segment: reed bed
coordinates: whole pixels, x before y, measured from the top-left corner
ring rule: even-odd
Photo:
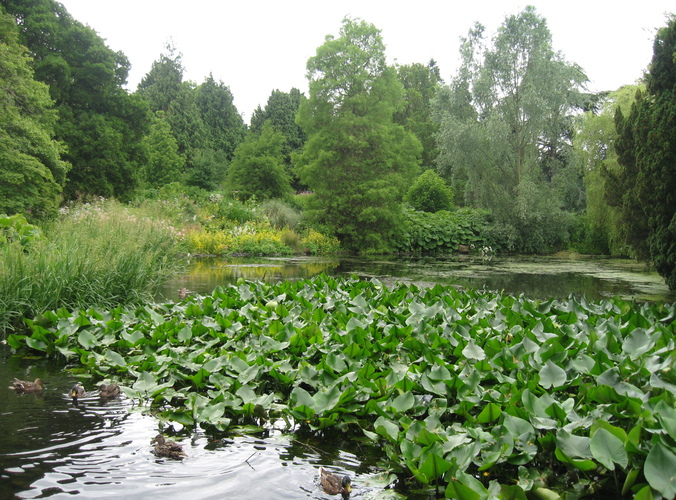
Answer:
[[[180,233],[164,221],[143,216],[116,202],[102,200],[96,203],[76,205],[64,210],[60,219],[43,227],[44,236],[27,247],[16,244],[0,246],[0,331],[17,330],[22,327],[24,318],[35,318],[47,310],[100,307],[110,308],[122,304],[138,304],[150,300],[160,284],[173,275],[182,267]]]

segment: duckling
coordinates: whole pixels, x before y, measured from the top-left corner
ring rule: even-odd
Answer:
[[[320,482],[322,487],[327,494],[332,495],[341,494],[344,499],[348,499],[352,490],[351,483],[351,478],[346,475],[341,477],[328,471],[324,468],[320,468]]]
[[[101,384],[99,388],[99,397],[102,399],[111,399],[120,396],[120,389],[118,385],[113,383],[109,385]]]
[[[12,382],[12,386],[9,387],[9,389],[16,390],[17,392],[30,393],[42,392],[44,385],[43,381],[38,377],[34,382],[24,381],[14,378]]]
[[[69,392],[69,396],[73,398],[73,400],[76,400],[85,396],[86,392],[83,386],[80,382],[79,382],[74,385],[71,388]]]
[[[150,442],[155,444],[154,452],[157,456],[177,459],[181,459],[188,456],[183,450],[181,445],[172,441],[166,441],[165,437],[161,434],[159,434]]]

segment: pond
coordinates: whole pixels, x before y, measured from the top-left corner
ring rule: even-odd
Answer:
[[[64,366],[39,356],[32,359],[14,357],[4,342],[0,346],[0,381],[7,384],[0,389],[0,412],[3,431],[0,437],[0,498],[116,498],[176,498],[189,495],[194,499],[226,498],[249,499],[329,499],[318,483],[319,466],[352,476],[354,489],[352,498],[380,500],[398,498],[421,500],[430,498],[427,492],[405,490],[407,484],[397,484],[396,492],[386,487],[394,480],[379,468],[382,450],[365,441],[320,438],[289,431],[284,422],[271,423],[263,433],[251,434],[235,431],[217,439],[199,430],[190,432],[179,425],[163,429],[156,418],[124,396],[107,402],[100,400],[76,365]],[[304,279],[322,273],[335,276],[355,275],[363,279],[377,278],[386,285],[397,281],[429,286],[438,283],[462,287],[486,288],[543,299],[585,294],[591,301],[617,295],[626,299],[676,301],[660,277],[634,262],[610,259],[543,257],[497,257],[489,258],[457,256],[444,259],[322,258],[301,257],[244,259],[202,259],[192,262],[189,269],[162,290],[157,300],[176,300],[180,288],[205,295],[217,286],[235,282],[240,278],[273,281]],[[182,460],[159,459],[152,452],[151,439],[160,431],[181,443],[189,456]],[[28,381],[40,377],[47,383],[43,395],[17,394],[7,387],[14,376]],[[75,404],[66,393],[77,380],[83,380],[90,393]]]
[[[419,286],[431,286],[438,284],[500,291],[510,294],[524,294],[528,297],[542,300],[584,295],[589,300],[600,300],[618,296],[626,300],[675,302],[676,293],[669,291],[662,278],[656,272],[647,270],[645,265],[632,260],[582,256],[497,256],[489,257],[458,255],[445,258],[365,258],[279,257],[257,258],[207,258],[192,261],[186,273],[166,285],[159,293],[159,300],[175,300],[181,287],[198,294],[209,294],[216,286],[234,283],[240,278],[251,280],[276,281],[305,279],[322,273],[332,276],[357,276],[362,279],[377,278],[386,285],[397,282],[414,283]]]
[[[342,473],[348,473],[353,479],[353,498],[387,498],[381,492],[388,482],[376,466],[379,450],[370,445],[321,440],[315,437],[285,432],[282,424],[273,425],[262,434],[248,435],[235,433],[216,440],[201,432],[172,434],[171,429],[160,429],[156,419],[124,397],[104,402],[93,392],[74,403],[67,395],[69,389],[79,379],[70,371],[43,358],[27,359],[12,357],[8,346],[0,344],[0,380],[8,383],[0,391],[2,434],[0,438],[0,498],[91,498],[168,499],[188,496],[192,499],[331,499],[321,489],[317,479],[320,466]],[[182,460],[159,458],[152,453],[151,440],[160,430],[183,445],[188,457]],[[32,380],[41,377],[47,387],[42,394],[17,394],[6,387],[13,377]]]

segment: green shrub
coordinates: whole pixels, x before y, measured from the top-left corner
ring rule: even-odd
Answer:
[[[295,229],[298,225],[302,214],[280,199],[270,199],[261,203],[260,207],[260,211],[266,215],[271,225],[275,228],[280,230],[284,228]]]
[[[397,251],[411,253],[435,253],[439,254],[457,252],[460,245],[479,247],[490,246],[496,247],[488,237],[488,212],[471,209],[461,209],[455,212],[441,211],[433,213],[409,210],[405,210],[406,229],[397,243]]]
[[[450,210],[453,206],[454,192],[436,172],[432,170],[425,170],[418,178],[409,189],[405,199],[413,208],[418,211],[434,213],[443,210]]]

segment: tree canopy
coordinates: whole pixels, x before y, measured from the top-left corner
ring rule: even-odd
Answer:
[[[584,103],[582,89],[587,78],[578,66],[567,62],[560,53],[554,51],[547,23],[531,6],[520,13],[506,17],[489,47],[485,42],[483,25],[477,24],[461,44],[462,66],[456,79],[439,93],[435,101],[436,115],[440,121],[438,169],[464,195],[467,204],[491,210],[502,229],[503,244],[513,250],[539,252],[554,248],[566,240],[563,205],[578,181],[568,160],[573,112]]]
[[[621,169],[615,172],[606,170],[609,202],[620,209],[626,222],[629,243],[640,257],[652,260],[657,271],[664,277],[670,289],[676,289],[676,126],[676,59],[676,18],[671,17],[666,27],[660,29],[655,39],[652,59],[646,79],[646,92],[638,91],[629,115],[625,116],[621,109],[617,109],[616,120],[618,138],[615,144]]]
[[[57,115],[53,109],[47,85],[34,80],[27,48],[18,43],[18,30],[14,19],[0,9],[0,213],[12,215],[16,213],[29,214],[40,217],[53,213],[58,206],[59,198],[70,165],[61,159],[64,149],[63,145],[53,139]]]
[[[384,44],[379,30],[364,21],[345,18],[338,37],[327,36],[325,42],[308,61],[309,98],[301,103],[298,122],[309,136],[303,154],[295,158],[301,179],[314,192],[309,211],[312,219],[330,229],[346,248],[355,251],[369,251],[385,248],[395,235],[401,219],[401,201],[407,187],[418,172],[421,147],[417,138],[392,120],[401,98],[402,87],[393,68],[386,65]]]

